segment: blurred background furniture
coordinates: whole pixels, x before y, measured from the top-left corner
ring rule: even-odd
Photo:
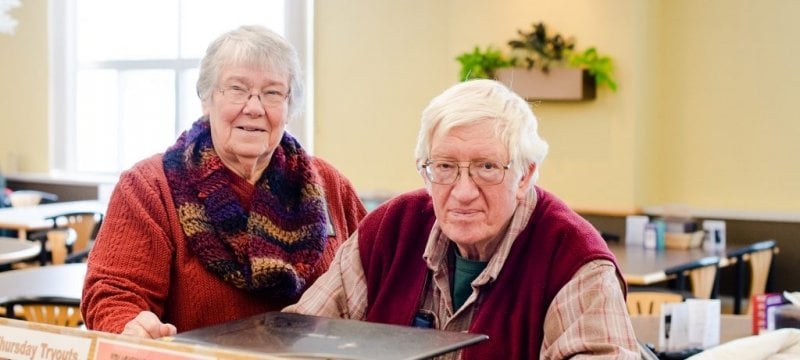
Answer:
[[[40,257],[40,264],[59,264],[79,262],[86,259],[102,222],[103,214],[95,211],[81,211],[54,215],[46,218],[52,222],[52,229],[30,233],[29,239],[41,241],[42,250]]]
[[[673,275],[675,276],[677,290],[688,290],[686,284],[687,277],[690,283],[692,296],[699,299],[707,299],[716,298],[716,278],[721,258],[717,256],[710,256],[688,263],[684,264],[665,270],[665,272],[668,276]]]
[[[746,315],[740,315],[722,314],[720,320],[721,327],[720,332],[720,342],[721,344],[732,340],[750,336],[752,321],[751,317]],[[637,339],[643,342],[651,344],[658,344],[660,316],[643,316],[632,316],[631,320]]]
[[[774,240],[765,240],[746,246],[741,247],[728,251],[727,256],[729,261],[735,265],[736,281],[733,308],[734,314],[742,314],[742,310],[743,302],[749,302],[753,295],[763,294],[767,291],[767,287],[769,280],[774,256],[780,251]],[[745,295],[745,274],[749,268],[749,291]],[[747,314],[753,313],[751,307],[746,304]]]
[[[673,279],[685,282],[686,277],[692,279],[697,278],[698,288],[706,289],[707,284],[699,272],[693,275],[688,272],[697,268],[713,265],[719,266],[721,260],[717,252],[704,250],[700,248],[684,249],[670,249],[660,250],[646,249],[641,246],[627,246],[623,243],[608,242],[608,247],[614,254],[626,281],[630,285],[640,286],[657,284]],[[712,270],[702,270],[707,273]]]
[[[36,257],[40,251],[40,247],[39,243],[32,241],[22,240],[14,238],[10,238],[0,237],[0,271],[7,271],[11,269],[11,264]],[[0,316],[5,316],[5,308],[0,307]],[[18,284],[17,286],[22,286]]]
[[[10,202],[8,198],[8,194],[10,194],[11,190],[7,188],[7,184],[6,179],[0,172],[0,208],[6,207],[10,206]]]
[[[22,239],[26,239],[29,231],[49,229],[53,228],[53,220],[49,218],[63,214],[72,213],[92,212],[99,214],[104,214],[108,203],[97,200],[84,200],[80,201],[61,202],[28,207],[14,208],[4,208],[0,209],[0,228],[16,231],[18,237]]]
[[[52,265],[0,272],[0,304],[17,299],[54,298],[59,298],[80,301],[87,266],[84,262],[75,264]]]
[[[103,213],[95,211],[79,211],[59,214],[48,217],[53,223],[53,229],[71,229],[75,231],[76,236],[75,241],[68,244],[68,249],[70,254],[81,252],[88,251],[91,247],[103,220]]]
[[[32,241],[13,238],[0,237],[0,271],[3,267],[12,263],[36,257],[40,251],[39,243]]]
[[[69,247],[76,242],[77,236],[77,232],[71,228],[58,228],[50,230],[35,232],[29,235],[30,239],[39,242],[40,249],[38,265],[61,264],[65,264],[69,251]],[[16,268],[21,268],[33,265],[31,264],[15,264]]]
[[[631,316],[646,315],[650,315],[659,316],[662,304],[669,303],[679,303],[684,300],[684,296],[678,293],[663,291],[650,291],[644,290],[642,291],[629,291],[627,295],[627,305],[628,311]]]
[[[10,205],[13,207],[17,207],[34,206],[40,204],[52,203],[58,201],[58,196],[52,193],[35,190],[20,190],[11,192],[8,196]]]
[[[691,297],[703,299],[719,298],[720,278],[720,268],[734,269],[735,278],[731,278],[734,291],[733,299],[729,296],[723,296],[723,312],[739,314],[752,312],[747,304],[753,295],[763,294],[771,289],[771,270],[774,266],[774,259],[779,250],[776,240],[765,240],[724,251],[706,250],[699,248],[681,250],[677,249],[653,250],[645,249],[641,246],[627,246],[623,243],[608,242],[609,248],[615,255],[628,285],[641,286],[669,285],[676,290],[691,290]]]
[[[73,327],[78,327],[84,323],[80,312],[80,304],[79,300],[71,298],[45,297],[27,298],[14,299],[2,302],[6,309],[6,317],[15,318],[28,321],[53,325]]]
[[[21,317],[21,308],[13,306],[21,299],[59,299],[68,304],[80,302],[86,269],[86,263],[78,264],[52,265],[0,272],[0,312],[3,316],[16,318]]]

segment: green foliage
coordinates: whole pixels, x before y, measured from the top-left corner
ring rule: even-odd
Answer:
[[[461,64],[460,77],[462,81],[471,78],[494,78],[494,73],[497,69],[516,65],[519,60],[524,61],[525,66],[529,69],[536,68],[546,72],[554,65],[568,66],[585,69],[594,77],[597,84],[607,86],[615,92],[618,86],[613,78],[613,60],[607,56],[601,56],[593,46],[581,52],[576,50],[574,39],[565,37],[557,33],[549,34],[545,25],[540,22],[533,24],[530,32],[518,30],[519,37],[508,42],[512,55],[507,57],[499,50],[493,49],[490,45],[484,53],[477,45],[473,52],[460,55],[457,59]]]
[[[588,70],[590,74],[594,76],[597,84],[604,84],[609,87],[612,91],[616,91],[617,85],[612,77],[613,67],[613,61],[607,56],[600,56],[594,47],[591,47],[582,52],[574,52],[570,53],[569,60],[569,65],[576,67],[584,68]]]
[[[507,58],[500,50],[494,49],[490,46],[485,51],[481,51],[477,45],[471,53],[465,53],[456,58],[461,64],[461,68],[460,77],[461,81],[478,78],[494,78],[496,69],[513,66],[515,61]]]
[[[528,69],[537,67],[547,72],[551,64],[563,62],[567,53],[575,48],[573,39],[566,39],[559,34],[548,36],[546,28],[543,23],[533,24],[533,30],[528,33],[518,29],[519,39],[509,41],[508,45],[517,52],[522,54]]]

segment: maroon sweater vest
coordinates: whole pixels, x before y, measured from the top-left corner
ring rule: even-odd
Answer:
[[[482,289],[469,331],[489,335],[489,340],[466,348],[462,354],[462,359],[538,359],[543,337],[543,322],[548,307],[557,293],[583,264],[598,259],[615,260],[604,241],[593,227],[553,195],[536,187],[538,202],[528,224],[515,241],[502,270],[495,281],[488,284]],[[431,199],[424,189],[401,195],[377,208],[364,219],[359,227],[360,256],[365,273],[368,293],[367,321],[403,325],[410,325],[419,305],[428,271],[422,256],[435,219]]]

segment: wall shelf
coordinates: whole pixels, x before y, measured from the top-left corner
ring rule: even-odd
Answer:
[[[538,69],[529,69],[517,67],[497,69],[496,78],[528,101],[548,100],[553,101],[576,101],[591,100],[596,97],[596,86],[594,77],[589,74],[587,70],[576,68],[554,67],[546,73]]]

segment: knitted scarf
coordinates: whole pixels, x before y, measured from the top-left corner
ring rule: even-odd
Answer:
[[[209,122],[205,117],[197,121],[164,154],[163,165],[184,234],[191,249],[209,271],[237,288],[275,299],[296,299],[315,273],[316,267],[326,245],[326,207],[322,189],[310,164],[310,158],[291,135],[284,133],[279,146],[275,150],[268,166],[257,182],[249,214],[229,184],[230,174],[213,148]]]

